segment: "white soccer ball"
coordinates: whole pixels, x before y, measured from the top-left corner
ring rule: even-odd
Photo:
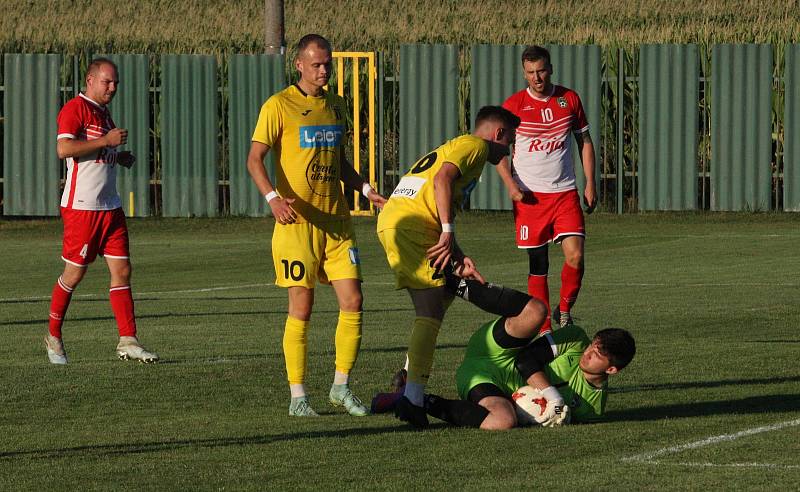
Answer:
[[[547,405],[547,400],[542,394],[540,390],[528,385],[518,388],[512,395],[518,422],[519,425],[535,425],[540,423],[539,419],[544,415]]]

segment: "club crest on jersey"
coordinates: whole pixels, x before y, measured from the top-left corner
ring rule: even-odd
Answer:
[[[335,147],[339,145],[342,139],[343,131],[342,125],[315,125],[311,126],[301,126],[299,129],[300,148],[316,148]]]
[[[351,264],[356,265],[360,264],[359,252],[358,248],[349,248],[348,251],[349,256],[351,263]]]
[[[567,102],[565,98],[566,97],[558,97],[557,101],[560,108],[566,108],[567,106]]]

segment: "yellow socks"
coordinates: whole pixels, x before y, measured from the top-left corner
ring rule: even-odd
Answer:
[[[434,318],[417,316],[414,320],[408,352],[408,382],[413,383],[420,384],[424,386],[427,382],[431,371],[436,342],[442,321]]]
[[[348,312],[340,311],[335,334],[335,353],[336,351],[335,365],[336,371],[343,374],[349,374],[356,361],[360,346],[362,327],[362,312]]]
[[[307,338],[306,333],[309,322],[296,319],[287,315],[283,340],[283,347],[289,384],[294,385],[303,384],[306,370],[307,344]]]

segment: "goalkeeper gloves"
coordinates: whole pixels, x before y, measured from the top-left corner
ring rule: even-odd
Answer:
[[[545,427],[559,426],[569,422],[569,408],[565,404],[564,399],[556,388],[551,385],[541,390],[542,395],[547,401],[547,405],[540,415],[535,417],[536,422]]]

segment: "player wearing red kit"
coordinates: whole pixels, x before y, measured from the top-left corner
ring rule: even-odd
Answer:
[[[130,287],[131,265],[129,259],[128,233],[119,195],[116,190],[116,165],[130,167],[136,159],[129,151],[118,152],[115,148],[127,142],[127,130],[116,128],[107,107],[116,93],[119,81],[117,67],[110,59],[98,58],[90,63],[86,76],[86,91],[65,104],[58,116],[57,155],[67,161],[67,176],[61,203],[61,213],[64,226],[62,253],[65,269],[53,288],[49,319],[49,334],[44,338],[49,360],[54,364],[67,364],[67,359],[62,338],[62,324],[73,292],[98,254],[104,256],[110,272],[110,302],[117,324],[120,340],[115,352],[122,359],[134,359],[148,363],[157,361],[159,356],[144,349],[137,339],[133,300]]]
[[[574,135],[581,156],[586,182],[584,197],[587,213],[591,213],[597,202],[594,176],[595,158],[587,120],[579,96],[574,91],[551,83],[552,68],[549,52],[540,46],[528,46],[522,54],[523,71],[529,87],[512,95],[502,105],[521,119],[513,154],[513,167],[506,160],[497,169],[513,201],[517,246],[528,251],[529,259],[528,293],[543,302],[550,309],[547,277],[549,268],[548,247],[549,242],[561,243],[565,258],[561,276],[562,281],[559,304],[553,311],[553,317],[562,327],[572,322],[570,312],[580,289],[584,268],[583,264],[585,229],[583,213],[578,195],[571,151],[571,134]],[[541,331],[551,330],[549,318]]]

